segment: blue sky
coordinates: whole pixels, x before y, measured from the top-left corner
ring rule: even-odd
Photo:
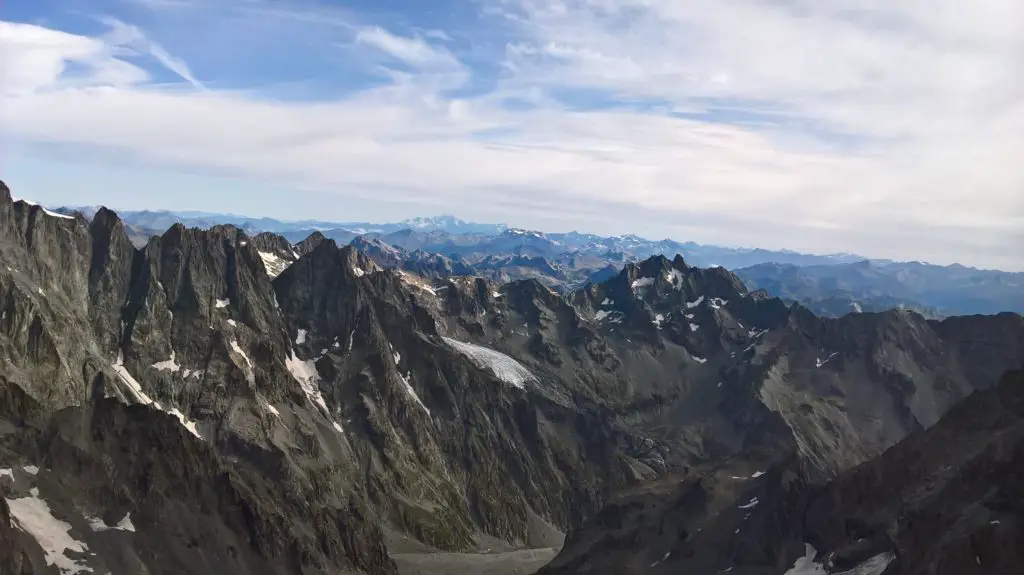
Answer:
[[[330,2],[318,0],[5,0],[0,7],[0,175],[17,194],[45,203],[222,211],[279,217],[383,221],[442,213],[552,231],[572,229],[818,252],[849,251],[878,256],[1024,270],[1024,170],[1018,167],[1024,148],[1024,6],[1017,0],[905,0],[509,0]]]

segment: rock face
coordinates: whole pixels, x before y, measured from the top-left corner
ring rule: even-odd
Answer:
[[[1024,357],[1024,319],[1013,314],[932,321],[902,310],[826,320],[760,292],[748,293],[738,278],[721,268],[690,268],[683,259],[649,258],[565,296],[533,278],[504,284],[460,274],[459,259],[405,254],[400,267],[383,243],[344,247],[318,233],[295,245],[271,233],[252,237],[230,225],[190,230],[178,224],[136,249],[117,214],[99,208],[88,221],[16,201],[1,187],[0,202],[0,472],[9,521],[0,512],[0,564],[34,573],[90,567],[94,572],[395,573],[381,534],[387,529],[444,550],[470,550],[487,537],[518,546],[557,546],[560,532],[572,530],[569,554],[586,540],[585,521],[625,522],[605,507],[621,490],[655,490],[682,473],[694,483],[690,496],[731,506],[735,489],[712,489],[697,479],[721,460],[766,470],[799,484],[819,485],[937,422],[953,405],[976,390],[989,389]],[[501,240],[536,246],[551,241],[512,230]],[[61,538],[42,537],[29,517],[44,517]],[[803,549],[795,538],[788,547],[780,562]],[[526,270],[538,262],[524,255],[518,263]]]
[[[540,574],[632,573],[755,574],[849,573],[866,574],[1018,574],[1024,561],[1020,542],[1024,536],[1021,477],[1024,472],[1024,372],[1009,373],[997,387],[976,393],[955,407],[930,429],[915,432],[886,452],[822,485],[809,480],[795,452],[762,453],[716,462],[621,496],[572,536],[560,556]]]

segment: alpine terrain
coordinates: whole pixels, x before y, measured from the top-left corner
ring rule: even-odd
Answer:
[[[1024,318],[1015,313],[929,319],[907,308],[821,318],[806,307],[748,287],[725,267],[694,268],[677,251],[601,263],[600,272],[557,286],[529,274],[479,273],[484,269],[538,269],[543,253],[473,257],[409,241],[404,248],[365,233],[344,242],[316,230],[298,237],[219,223],[203,228],[174,223],[153,237],[103,207],[87,213],[50,210],[20,199],[0,186],[0,573],[294,574],[527,573],[558,552],[541,573],[817,574],[1020,573],[1024,386],[1015,370],[1024,367]],[[502,227],[486,241],[524,244],[521,231]],[[491,232],[471,226],[453,242]]]

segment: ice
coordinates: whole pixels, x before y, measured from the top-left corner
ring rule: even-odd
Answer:
[[[38,490],[33,490],[33,496],[6,500],[10,509],[13,525],[21,531],[33,537],[43,549],[47,565],[56,567],[61,574],[72,574],[93,571],[65,555],[69,551],[83,554],[89,550],[85,543],[78,541],[70,536],[71,525],[55,517],[48,505],[38,494]]]
[[[443,338],[445,342],[459,352],[465,355],[481,368],[491,370],[497,378],[520,389],[524,389],[527,382],[536,381],[536,377],[526,368],[516,360],[504,354],[489,348],[469,343],[460,342],[450,338]]]
[[[136,529],[131,521],[130,512],[113,527],[109,526],[100,518],[94,518],[89,520],[90,526],[94,532],[99,532],[117,530],[135,533]]]
[[[306,395],[313,404],[321,409],[325,416],[329,416],[329,411],[325,402],[319,389],[319,384],[320,378],[313,360],[309,360],[303,361],[297,358],[293,349],[290,357],[286,359],[286,367],[299,384]]]
[[[753,497],[748,503],[739,506],[740,509],[750,509],[755,507],[759,504],[759,500],[757,497]]]
[[[692,309],[697,307],[703,303],[705,299],[705,296],[701,296],[692,302],[688,302],[685,304],[688,309]]]
[[[297,336],[295,340],[295,345],[301,345],[305,343],[307,334],[307,330],[299,329],[297,333]]]
[[[176,355],[174,350],[171,351],[170,359],[165,361],[155,363],[151,366],[158,371],[168,371],[174,373],[178,372],[182,367],[176,363]]]
[[[215,303],[215,307],[218,309],[227,308],[230,304],[230,300],[228,299],[218,299]]]

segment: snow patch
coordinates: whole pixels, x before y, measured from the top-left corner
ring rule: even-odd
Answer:
[[[685,304],[688,309],[694,309],[700,305],[704,302],[705,298],[704,296],[699,296],[696,300],[689,302]]]
[[[231,327],[237,327],[237,323],[236,321],[232,319],[228,319],[227,322]]]
[[[601,305],[604,306],[609,306],[614,305],[614,301],[607,297],[602,301]]]
[[[70,536],[71,525],[55,517],[46,502],[38,496],[38,490],[33,489],[33,496],[7,500],[14,526],[23,532],[32,536],[41,546],[45,554],[45,559],[48,566],[55,566],[61,574],[70,574],[93,571],[87,567],[66,556],[67,551],[82,553],[89,551],[87,545]]]
[[[491,370],[497,378],[517,388],[524,389],[527,382],[538,380],[529,370],[516,360],[495,350],[474,344],[461,342],[450,338],[443,338],[446,343],[454,349],[466,356],[481,368]]]
[[[674,286],[676,290],[682,290],[684,286],[684,275],[678,269],[673,269],[666,274],[666,279],[670,284]]]
[[[667,560],[671,556],[671,552],[668,552],[659,560],[651,564],[650,567],[654,567]]]
[[[695,332],[699,330],[700,328],[699,324],[691,323],[689,325],[691,332]]]
[[[765,475],[765,472],[761,471],[759,471],[754,473],[751,477],[751,479],[756,479],[761,477]]]
[[[150,405],[155,403],[142,389],[141,385],[135,379],[128,371],[123,364],[123,352],[119,351],[115,362],[112,367],[116,373],[127,387],[138,403],[146,405]]]
[[[39,471],[39,467],[32,465],[28,465],[30,466],[25,466],[21,469],[27,473],[34,476],[38,475]]]
[[[181,366],[176,363],[176,354],[174,350],[171,351],[170,359],[165,361],[155,363],[150,366],[159,371],[167,371],[175,373],[181,370]]]
[[[741,509],[750,509],[755,507],[759,504],[759,500],[756,496],[747,503],[743,505],[737,506]]]
[[[103,520],[99,518],[94,518],[89,520],[90,526],[94,532],[100,532],[116,530],[135,533],[136,529],[131,521],[130,512],[125,515],[125,517],[114,526],[107,526]]]
[[[184,427],[198,439],[204,439],[199,432],[195,421],[188,418],[179,410],[175,408],[170,409],[172,410],[165,412],[177,418],[183,427]]]
[[[362,277],[364,276],[366,272],[361,268],[357,266],[353,266],[352,270],[355,276],[358,277]]]
[[[290,264],[285,260],[279,256],[273,253],[260,251],[258,254],[263,262],[266,272],[271,278],[275,278],[283,272]]]
[[[631,286],[634,292],[634,295],[639,296],[640,295],[639,290],[648,288],[655,283],[655,278],[651,277],[641,277],[632,282]]]
[[[657,329],[661,329],[665,318],[662,314],[657,314],[652,322],[657,328]]]
[[[502,297],[502,294],[496,291],[495,291],[493,292],[492,293],[492,297],[496,299]]]
[[[244,359],[251,371],[253,367],[253,364],[239,344],[237,340],[232,340],[230,344],[232,350],[238,354]]]
[[[606,320],[615,323],[622,323],[622,317],[620,312],[614,311],[599,310],[595,315],[595,321],[604,321]]]
[[[692,357],[694,361],[695,361],[699,364],[704,364],[708,361],[706,360],[708,359],[694,355]]]
[[[820,368],[827,364],[833,359],[839,355],[838,352],[835,352],[830,355],[824,360],[817,358],[816,361],[816,368]]]
[[[409,372],[403,377],[400,372],[399,377],[403,383],[407,393],[429,416],[430,412],[429,410],[421,400],[410,382],[411,376],[411,372]]]
[[[286,359],[286,367],[300,386],[306,395],[313,404],[321,409],[325,416],[329,416],[329,411],[320,391],[319,386],[320,377],[317,371],[314,360],[309,360],[303,361],[297,358],[293,349],[290,357]]]
[[[301,345],[305,343],[307,336],[307,330],[299,329],[295,340],[295,345]]]
[[[264,400],[262,403],[264,408],[271,414],[279,418],[280,418],[280,413],[278,409],[269,402]]]
[[[881,575],[895,558],[894,553],[886,552],[868,559],[854,568],[847,571],[835,573],[831,575]],[[813,546],[805,543],[805,556],[797,559],[793,568],[787,571],[784,575],[829,575],[824,567],[814,561],[817,556],[817,552]]]
[[[215,303],[215,308],[220,309],[228,307],[230,304],[230,300],[228,299],[218,299]]]

